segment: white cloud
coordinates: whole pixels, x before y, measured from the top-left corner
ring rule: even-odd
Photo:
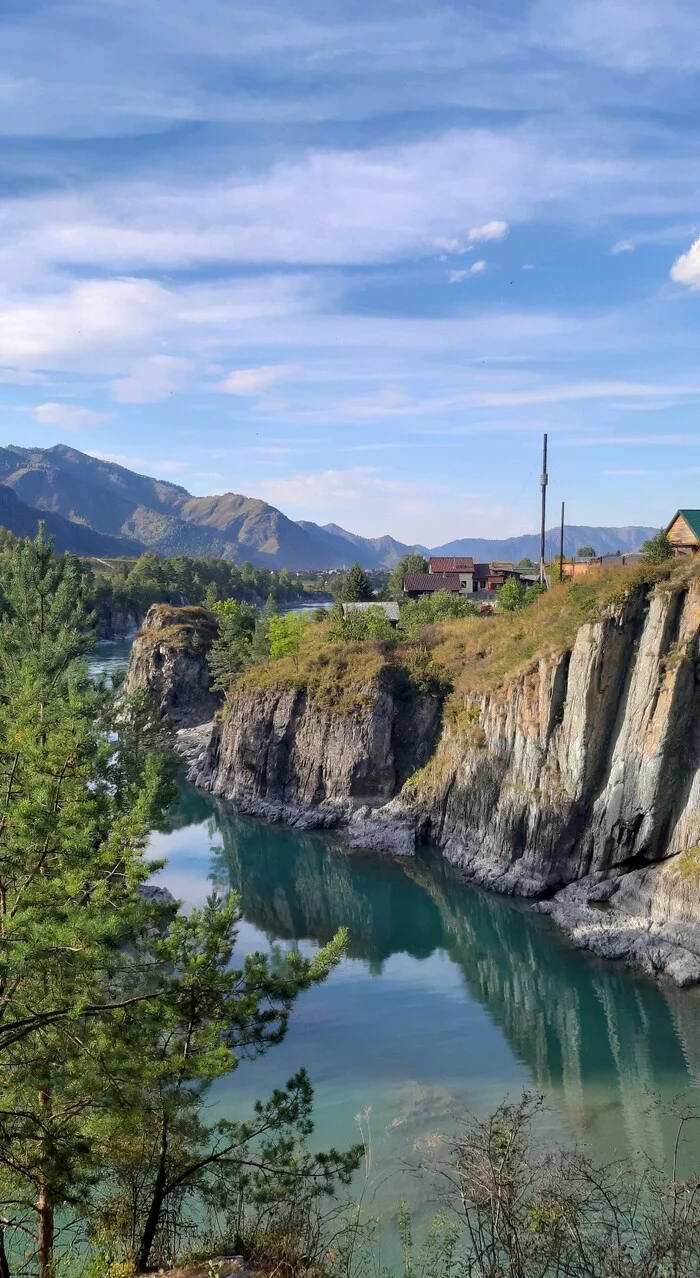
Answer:
[[[146,358],[135,363],[127,376],[119,378],[111,383],[111,389],[114,399],[121,403],[148,403],[161,401],[185,386],[191,373],[191,366],[189,361],[173,356],[159,355]]]
[[[468,277],[483,273],[486,269],[486,261],[480,260],[473,263],[469,268],[460,270],[454,270],[448,273],[448,282],[451,284],[457,284],[462,282]]]
[[[257,396],[281,380],[293,370],[287,365],[266,365],[257,367],[241,369],[231,372],[216,388],[225,393],[236,396],[249,397]]]
[[[700,15],[695,5],[684,0],[568,0],[564,5],[558,0],[537,0],[532,11],[531,27],[533,38],[541,44],[611,68],[618,68],[628,73],[640,73],[659,66],[675,71],[700,66]]]
[[[572,134],[566,127],[536,122],[502,130],[456,129],[428,139],[360,150],[316,149],[255,172],[241,170],[216,181],[112,182],[81,193],[43,195],[13,202],[4,212],[0,262],[3,272],[22,278],[41,267],[92,266],[119,272],[192,266],[205,262],[351,264],[398,260],[441,247],[447,253],[462,253],[465,224],[470,245],[502,239],[509,229],[506,221],[481,220],[495,204],[521,223],[545,213],[559,221],[586,216],[594,206],[602,218],[614,205],[672,189],[662,178],[661,165],[651,166],[628,156],[622,136],[600,125]],[[674,199],[686,192],[688,203],[695,200],[695,189],[687,172],[674,189]]]
[[[616,255],[634,252],[637,246],[635,242],[631,240],[620,240],[614,244],[611,250],[612,255]]]
[[[330,469],[320,472],[312,472],[266,481],[261,486],[264,496],[269,500],[282,503],[302,510],[321,505],[325,507],[335,500],[350,501],[364,501],[372,495],[385,494],[412,496],[421,492],[422,485],[418,482],[410,482],[393,478],[386,478],[374,467],[354,467],[344,470]]]
[[[459,239],[453,237],[451,238],[438,237],[434,243],[434,247],[441,253],[445,255],[463,255],[470,251],[469,247],[464,245]]]
[[[72,429],[102,424],[109,419],[110,414],[97,412],[73,404],[53,402],[47,402],[35,407],[33,414],[36,421],[43,425],[56,426],[60,428]]]
[[[674,263],[670,272],[670,278],[675,282],[694,289],[700,289],[700,238],[697,238],[686,253],[679,256]]]
[[[503,239],[508,233],[509,227],[507,222],[503,221],[490,221],[483,225],[470,229],[468,236],[470,243],[494,241]]]
[[[109,348],[113,350],[138,343],[163,322],[168,310],[169,295],[167,291],[149,280],[82,281],[61,292],[53,292],[41,297],[0,304],[0,361],[20,369],[57,366],[68,368],[79,366],[85,355]]]
[[[534,264],[528,263],[524,263],[521,268],[524,271],[531,271],[535,269]]]
[[[407,480],[370,466],[359,466],[346,469],[330,469],[271,479],[267,476],[257,483],[257,489],[266,500],[295,515],[324,522],[335,522],[367,535],[379,535],[390,529],[394,535],[409,542],[419,539],[426,544],[438,544],[452,537],[467,535],[470,529],[479,529],[480,535],[501,535],[504,526],[515,531],[528,515],[514,506],[501,507],[491,504],[483,495],[432,483],[425,477]]]

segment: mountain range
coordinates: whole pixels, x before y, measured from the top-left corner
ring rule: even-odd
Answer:
[[[147,549],[163,556],[181,555],[212,556],[274,568],[331,570],[346,567],[356,560],[368,569],[392,568],[406,552],[471,555],[478,561],[539,558],[539,536],[527,535],[506,539],[465,538],[431,548],[407,545],[389,536],[369,538],[350,533],[334,523],[322,526],[306,520],[295,522],[263,500],[233,493],[195,497],[179,485],[149,477],[61,444],[45,450],[11,445],[0,449],[0,523],[18,535],[32,535],[41,518],[59,550],[70,550],[79,555],[116,556],[140,554]],[[568,526],[565,530],[565,554],[574,554],[580,546],[591,545],[597,553],[634,550],[658,529],[646,526],[610,527]],[[547,551],[558,551],[559,529],[547,533]]]

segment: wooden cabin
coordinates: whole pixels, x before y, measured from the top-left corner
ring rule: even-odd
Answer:
[[[676,514],[665,530],[666,535],[673,545],[676,556],[691,554],[696,554],[700,552],[700,510],[686,509],[680,509]]]
[[[427,573],[410,573],[403,577],[403,593],[409,599],[419,599],[440,591],[455,595],[467,593],[462,584],[458,573],[446,573],[431,572]]]

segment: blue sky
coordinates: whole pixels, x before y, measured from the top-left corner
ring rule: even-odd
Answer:
[[[700,506],[700,6],[678,0],[495,0],[483,5],[341,0],[197,0],[5,0],[0,9],[0,381],[6,442],[47,446],[60,441],[183,484],[196,493],[232,490],[264,497],[292,515],[433,544],[461,535],[510,535],[537,527],[540,432],[550,432],[552,519],[565,498],[570,523],[664,523],[678,506]]]

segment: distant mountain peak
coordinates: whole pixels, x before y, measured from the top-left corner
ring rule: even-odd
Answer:
[[[333,522],[322,526],[306,520],[295,521],[260,498],[232,492],[195,498],[185,487],[136,472],[118,463],[87,454],[62,442],[46,449],[10,445],[0,449],[0,483],[13,491],[25,511],[4,502],[5,520],[15,511],[15,530],[23,533],[40,518],[60,518],[60,536],[85,544],[85,537],[116,548],[109,553],[138,553],[146,547],[162,555],[214,556],[276,568],[329,570],[348,567],[357,560],[367,569],[391,569],[405,553],[464,554],[479,560],[515,560],[539,557],[539,538],[534,534],[505,539],[463,538],[429,550],[422,545],[407,545],[387,534],[374,538],[352,533]],[[597,552],[634,549],[657,529],[642,527],[609,528],[570,526],[566,528],[565,551],[569,555],[582,545],[592,545]],[[548,549],[558,550],[558,528],[547,532]],[[104,549],[79,553],[107,553]]]

